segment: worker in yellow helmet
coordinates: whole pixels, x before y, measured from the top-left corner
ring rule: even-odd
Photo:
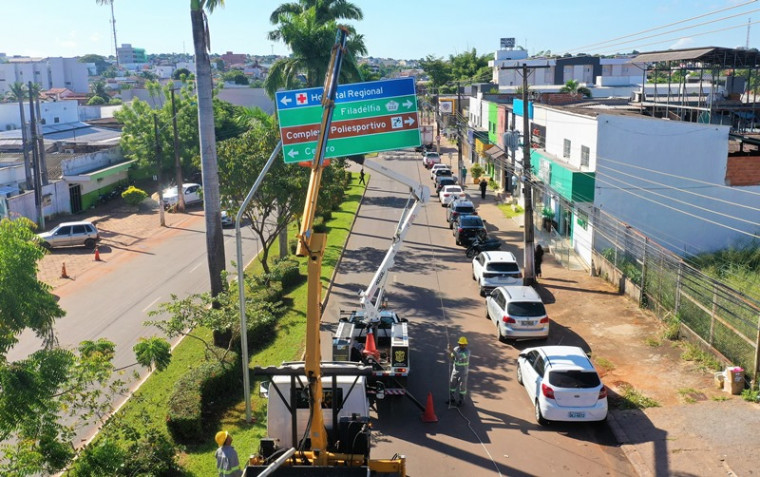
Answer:
[[[458,339],[458,346],[453,349],[449,348],[449,355],[453,363],[449,386],[450,394],[448,403],[461,406],[466,393],[466,388],[469,365],[470,351],[468,348],[468,340],[463,336]]]
[[[221,431],[215,434],[215,440],[219,447],[216,453],[217,470],[219,477],[242,477],[242,472],[236,450],[232,446],[232,436],[226,431]]]

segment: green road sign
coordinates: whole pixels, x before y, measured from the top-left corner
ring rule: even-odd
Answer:
[[[337,157],[410,147],[420,146],[419,120],[417,112],[417,102],[413,77],[400,79],[343,85],[338,87],[325,154],[325,158]],[[315,155],[323,111],[321,104],[322,88],[308,88],[310,89],[278,92],[276,96],[284,154],[286,163],[310,161]]]

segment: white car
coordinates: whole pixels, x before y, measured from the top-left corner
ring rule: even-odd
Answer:
[[[605,421],[608,413],[607,390],[588,357],[581,348],[569,346],[546,346],[526,349],[520,353],[517,362],[517,381],[524,386],[534,406],[536,421],[541,425],[545,425],[550,421],[582,422],[593,421]]]
[[[439,193],[439,199],[443,207],[447,206],[455,200],[460,199],[464,199],[468,196],[459,185],[448,185],[443,187]]]
[[[496,288],[500,286],[515,286],[522,285],[522,274],[514,254],[510,252],[500,251],[483,251],[472,259],[472,279],[478,283],[480,295],[484,297]]]
[[[522,286],[505,286],[494,289],[486,299],[486,317],[496,324],[498,340],[504,342],[508,340],[527,339],[546,339],[549,335],[550,320],[540,296],[532,287]]]
[[[431,180],[435,180],[436,175],[436,171],[439,169],[449,169],[450,171],[450,167],[446,164],[439,163],[433,165],[430,170],[431,174],[430,173],[431,179]]]
[[[182,186],[184,197],[185,205],[192,205],[202,202],[202,185],[195,183],[186,183]],[[178,198],[177,187],[175,186],[163,190],[162,194],[165,207],[172,207],[178,203]]]
[[[430,151],[425,153],[423,160],[423,165],[427,168],[431,168],[435,164],[441,163],[441,159],[438,153]]]

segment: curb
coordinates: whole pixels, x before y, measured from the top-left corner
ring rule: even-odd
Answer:
[[[633,444],[621,425],[617,420],[613,412],[608,411],[608,417],[607,422],[623,452],[629,462],[636,472],[639,477],[654,477],[646,463],[644,458],[639,452],[635,445]]]

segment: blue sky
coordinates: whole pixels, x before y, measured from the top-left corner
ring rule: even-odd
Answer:
[[[500,37],[512,37],[532,54],[546,49],[556,53],[608,53],[708,46],[735,47],[746,45],[748,19],[752,19],[750,47],[757,47],[760,36],[760,1],[734,0],[548,0],[532,1],[486,0],[353,0],[364,12],[364,20],[352,23],[364,37],[370,56],[403,59],[417,59],[432,55],[445,58],[475,48],[480,55],[498,50]],[[113,55],[113,41],[110,22],[110,7],[97,5],[96,0],[4,0],[0,13],[0,52],[10,55],[51,56],[75,56],[91,53]],[[189,12],[190,0],[114,0],[118,43],[129,43],[150,53],[193,52]],[[267,19],[274,8],[284,2],[280,0],[226,0],[226,5],[209,16],[212,53],[288,54],[284,44],[270,42],[266,37],[272,26]],[[623,37],[722,9],[727,10],[628,38]]]

